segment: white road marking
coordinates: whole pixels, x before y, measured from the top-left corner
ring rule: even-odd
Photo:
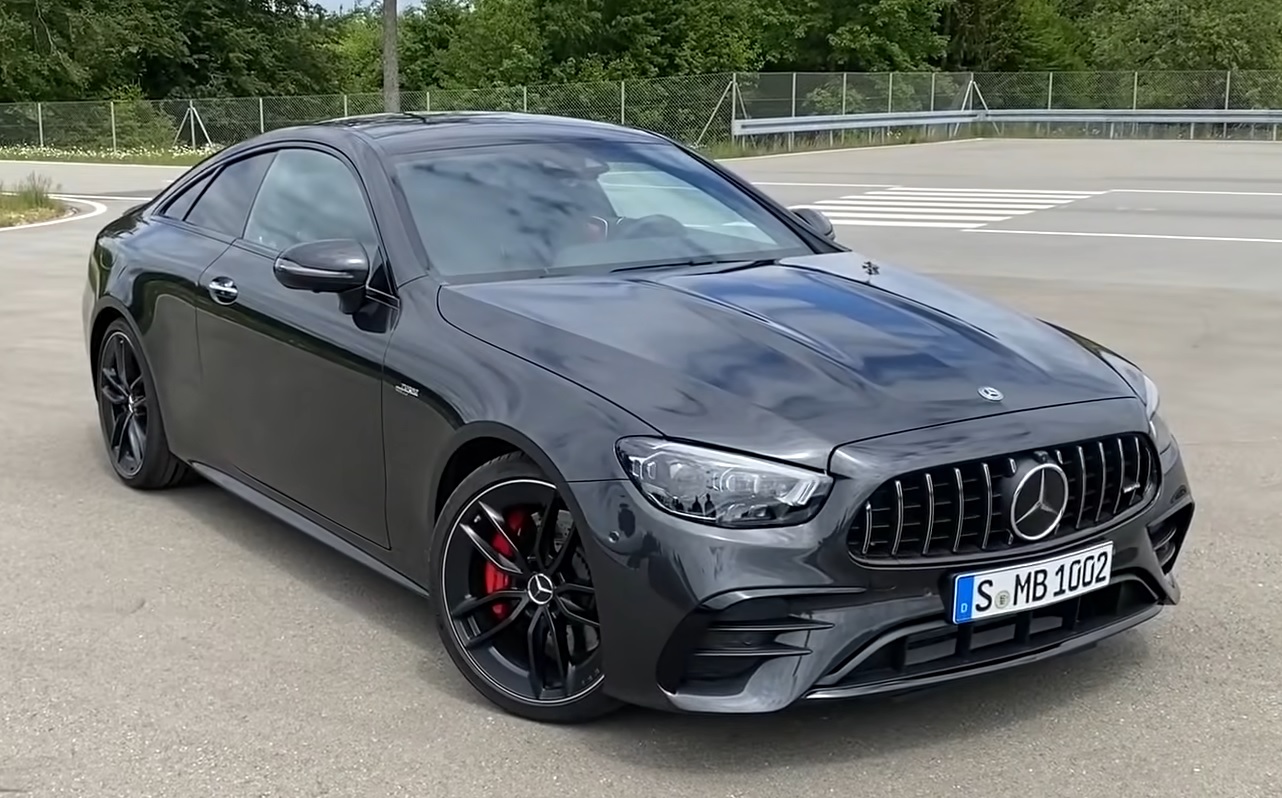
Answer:
[[[926,212],[918,213],[896,212],[897,209],[879,209],[874,211],[851,211],[847,210],[837,211],[828,210],[824,214],[830,219],[897,219],[906,220],[919,219],[929,221],[977,221],[990,222],[1006,220],[1006,215],[965,214],[942,212]]]
[[[1002,189],[982,188],[978,189],[968,188],[938,187],[919,187],[897,186],[895,190],[906,192],[948,193],[965,194],[1031,195],[1050,195],[1080,197],[1085,197],[1107,193],[1107,191],[1053,190],[1011,189]]]
[[[1247,243],[1282,244],[1282,239],[1239,237],[1128,233],[1065,231],[1041,231],[998,229],[972,229],[965,232],[997,234],[1045,236],[1086,237],[1144,239]]]
[[[59,198],[73,200],[78,200],[123,201],[127,202],[142,203],[154,198],[151,196],[124,196],[108,195],[80,194],[76,194],[60,194],[50,195]]]
[[[986,189],[942,189],[896,186],[842,197],[838,199],[820,200],[802,207],[820,210],[830,217],[833,223],[895,226],[946,227],[967,230],[1025,215],[1040,210],[1048,210],[1100,195],[1106,192],[1087,192]]]
[[[945,200],[913,200],[889,199],[882,197],[853,196],[836,200],[820,200],[815,204],[834,207],[891,206],[910,208],[981,208],[1027,210],[1043,210],[1056,207],[1058,203],[1000,202],[996,201],[980,202],[949,202]]]
[[[802,182],[784,182],[752,181],[753,185],[764,186],[787,187],[822,187],[845,188],[893,188],[895,184],[870,184],[846,183]]]
[[[107,213],[107,207],[101,203],[58,195],[51,195],[58,199],[62,199],[77,204],[86,205],[91,208],[90,212],[65,216],[51,220],[39,222],[6,227],[0,227],[0,233],[13,232],[21,230],[45,227],[70,222],[89,219]]]
[[[966,230],[982,227],[984,223],[975,223],[932,221],[918,220],[908,221],[871,219],[837,218],[829,220],[836,226],[875,226],[898,227],[949,228]]]
[[[1157,194],[1191,195],[1261,197],[1282,197],[1282,192],[1221,191],[1211,190],[1169,190],[1147,189],[1112,189],[1111,192],[1118,193]]]

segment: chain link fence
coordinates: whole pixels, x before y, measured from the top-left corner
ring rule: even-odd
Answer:
[[[1240,72],[842,73],[727,73],[605,83],[402,91],[401,108],[406,111],[487,110],[523,111],[614,122],[651,130],[703,147],[730,141],[733,119],[846,113],[957,110],[967,104],[995,109],[1282,109],[1282,72]],[[0,104],[0,146],[111,151],[228,145],[262,132],[323,119],[383,112],[381,94],[140,101],[96,101]],[[828,140],[913,135],[957,135],[966,131],[944,130],[915,132],[893,131],[822,134]],[[1240,135],[1232,126],[1206,125],[1202,135]],[[1197,135],[1199,131],[1184,130],[1150,135]],[[797,143],[790,135],[785,142],[764,142],[792,148]],[[1247,134],[1276,137],[1276,130]],[[1066,133],[1061,129],[1017,133]]]

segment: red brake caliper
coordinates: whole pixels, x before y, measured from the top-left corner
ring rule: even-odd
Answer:
[[[512,582],[511,577],[491,563],[486,562],[484,568],[484,584],[487,595],[511,588]],[[524,510],[511,510],[505,518],[508,533],[514,541],[518,540],[530,517]],[[498,553],[506,557],[518,556],[502,534],[496,533],[490,543]],[[510,609],[508,604],[497,602],[491,606],[492,613],[499,619],[506,617]]]

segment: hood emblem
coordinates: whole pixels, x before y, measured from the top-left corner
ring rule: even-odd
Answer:
[[[977,391],[980,397],[991,402],[999,402],[1003,400],[1004,396],[1002,392],[990,386],[982,386]]]

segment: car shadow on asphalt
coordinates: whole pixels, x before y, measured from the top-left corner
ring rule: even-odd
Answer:
[[[1089,696],[1144,665],[1149,653],[1145,628],[1123,634],[1082,652],[907,695],[813,704],[765,716],[685,716],[632,708],[594,724],[566,729],[559,744],[576,745],[644,768],[690,772],[771,770],[783,767],[875,759],[953,739],[987,740],[1028,719],[1055,718],[1058,713],[1089,711]],[[429,604],[418,596],[215,486],[202,483],[166,492],[166,499],[205,522],[204,526],[327,597],[340,602],[424,653],[418,672],[426,687],[487,713],[495,711],[458,674],[439,644]]]

